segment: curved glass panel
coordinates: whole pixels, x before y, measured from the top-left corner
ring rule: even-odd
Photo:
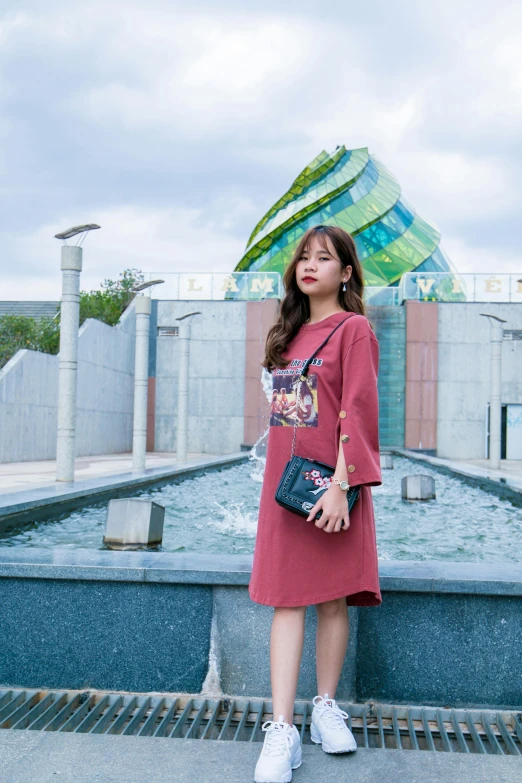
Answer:
[[[403,273],[414,271],[456,271],[450,260],[439,247],[440,233],[433,222],[419,215],[403,196],[398,181],[376,156],[370,155],[367,147],[350,150],[341,145],[330,155],[324,150],[299,174],[289,189],[259,221],[251,235],[244,255],[233,271],[259,271],[283,274],[303,233],[311,226],[322,224],[340,226],[353,235],[363,268],[366,285],[384,286],[397,285]]]

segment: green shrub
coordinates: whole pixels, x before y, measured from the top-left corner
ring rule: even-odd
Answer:
[[[138,269],[126,269],[120,275],[119,279],[115,281],[107,279],[101,284],[101,290],[80,293],[80,326],[86,318],[94,318],[110,325],[117,324],[122,314],[135,296],[131,289],[144,281],[144,274]]]
[[[30,317],[11,315],[0,317],[0,368],[4,366],[17,351],[24,348],[51,354],[57,354],[59,350],[59,329],[60,313],[59,308],[57,314],[54,318],[47,317],[36,319]],[[88,318],[94,318],[110,325],[117,324],[122,314],[136,295],[131,289],[144,281],[144,274],[138,269],[125,269],[116,281],[106,279],[101,285],[101,290],[80,291],[80,325]]]
[[[59,325],[57,321],[47,317],[38,320],[31,317],[11,315],[0,317],[0,368],[4,366],[17,351],[24,348],[52,354],[56,354],[59,349]]]

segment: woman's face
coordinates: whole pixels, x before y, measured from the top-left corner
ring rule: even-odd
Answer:
[[[321,237],[326,241],[327,250],[320,244],[317,236],[313,236],[306,251],[303,252],[296,265],[296,278],[297,284],[301,291],[310,296],[326,297],[337,293],[341,285],[349,280],[352,270],[351,266],[343,268],[339,258],[328,236]]]

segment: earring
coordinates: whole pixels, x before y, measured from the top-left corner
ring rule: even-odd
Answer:
[[[346,291],[346,282],[344,282],[343,289],[341,290]]]

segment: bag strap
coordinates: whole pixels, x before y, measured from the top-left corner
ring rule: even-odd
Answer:
[[[339,327],[356,313],[353,313],[339,322],[332,331],[320,345],[312,355],[305,363],[303,367],[301,372],[301,376],[306,376],[308,372],[308,369],[313,359],[317,354],[324,346],[332,336]]]

